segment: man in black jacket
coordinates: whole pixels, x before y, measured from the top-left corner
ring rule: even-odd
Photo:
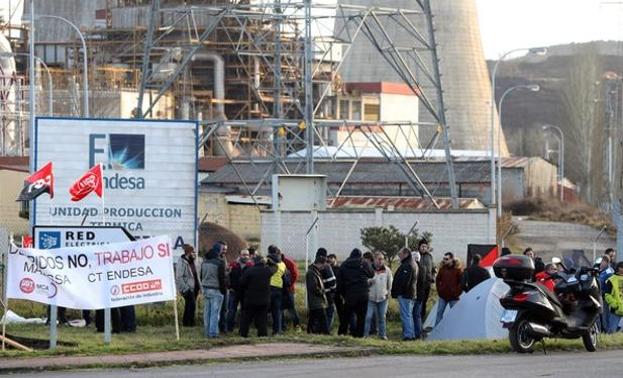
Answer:
[[[253,320],[259,337],[267,336],[267,316],[270,300],[271,291],[270,286],[270,277],[277,271],[277,267],[274,265],[267,266],[266,259],[261,256],[257,255],[254,259],[254,266],[246,268],[243,273],[240,282],[240,289],[243,300],[242,305],[242,314],[240,330],[241,337],[248,337],[250,324]]]
[[[363,260],[361,251],[355,248],[351,253],[349,258],[344,261],[341,265],[338,272],[337,281],[338,291],[344,299],[344,320],[348,321],[355,313],[356,321],[356,326],[352,336],[357,337],[363,337],[367,309],[369,288],[367,280],[374,277],[374,272],[369,263]],[[342,328],[342,323],[339,327]]]
[[[401,264],[395,273],[391,293],[393,298],[397,298],[399,303],[400,314],[402,325],[402,340],[413,340],[416,338],[414,328],[413,309],[417,283],[418,269],[413,260],[410,250],[404,247],[399,253]]]
[[[464,272],[461,281],[461,285],[464,292],[466,293],[480,283],[487,280],[491,277],[489,272],[487,269],[480,267],[481,256],[479,254],[475,254],[472,259],[472,263]]]

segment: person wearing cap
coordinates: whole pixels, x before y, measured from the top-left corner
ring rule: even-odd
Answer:
[[[615,272],[606,282],[605,293],[604,297],[609,307],[610,312],[609,313],[607,333],[614,333],[618,331],[620,321],[623,316],[623,262],[617,262]]]
[[[195,314],[197,297],[200,290],[199,278],[197,273],[196,262],[196,256],[194,248],[190,245],[184,243],[183,247],[184,253],[180,258],[175,270],[176,285],[178,290],[184,299],[185,306],[184,307],[183,320],[182,324],[186,327],[193,327],[195,324]]]
[[[356,248],[350,252],[350,257],[343,262],[338,271],[337,280],[338,292],[344,299],[344,319],[346,324],[340,324],[340,329],[344,326],[348,327],[348,322],[354,314],[356,318],[356,326],[352,336],[357,337],[363,337],[368,300],[369,289],[367,280],[374,277],[374,272],[368,262],[362,259],[362,252]]]
[[[268,253],[267,257],[268,265],[273,265],[277,268],[270,280],[270,310],[272,321],[272,335],[274,336],[280,334],[282,330],[282,317],[283,295],[283,288],[284,284],[283,279],[287,269],[285,263],[282,261],[281,252],[278,247],[274,245],[270,245],[268,248]]]

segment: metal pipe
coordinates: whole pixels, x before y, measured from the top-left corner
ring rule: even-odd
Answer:
[[[540,91],[540,87],[537,85],[518,85],[510,88],[505,91],[501,97],[498,106],[499,127],[500,129],[498,133],[497,143],[498,153],[497,162],[498,160],[497,183],[497,217],[499,220],[502,216],[502,172],[501,139],[502,132],[503,128],[502,121],[502,106],[507,95],[508,95],[513,91],[517,89],[529,89],[534,92]]]
[[[212,61],[214,68],[213,72],[214,98],[216,102],[216,114],[214,118],[221,122],[226,120],[225,108],[224,104],[225,96],[225,71],[224,60],[222,56],[216,53],[208,52],[197,52],[192,59],[195,60],[208,60]],[[231,141],[231,126],[222,125],[216,131],[216,137],[222,142],[218,145],[227,151],[221,151],[221,154],[228,155],[232,153],[233,147]]]
[[[307,150],[306,161],[306,174],[314,174],[314,159],[313,154],[314,140],[313,107],[313,80],[312,76],[313,60],[311,22],[311,0],[304,0],[305,26],[304,49],[304,91],[305,97],[304,120],[306,135]]]
[[[544,55],[548,52],[546,48],[517,48],[509,51],[502,55],[495,64],[491,74],[491,90],[490,113],[490,140],[491,178],[491,204],[494,204],[496,200],[495,181],[495,151],[494,153],[495,145],[494,141],[495,125],[495,93],[496,89],[495,86],[497,70],[500,63],[504,61],[506,57],[516,52],[525,51],[535,55]]]
[[[67,19],[63,17],[52,15],[39,15],[38,18],[47,18],[60,20],[66,23],[75,30],[79,37],[83,48],[83,113],[83,117],[87,119],[90,115],[89,108],[89,95],[88,72],[88,55],[86,43],[83,35],[77,26]]]

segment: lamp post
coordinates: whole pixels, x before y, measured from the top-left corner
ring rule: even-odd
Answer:
[[[533,92],[537,92],[540,91],[540,86],[535,84],[527,84],[525,85],[518,85],[507,89],[503,94],[500,99],[498,106],[498,113],[500,128],[500,132],[498,132],[497,144],[498,152],[498,161],[497,184],[497,219],[501,218],[502,214],[502,171],[501,150],[502,110],[502,106],[507,95],[508,95],[513,91],[519,89],[527,89]]]
[[[562,202],[564,199],[563,181],[564,179],[564,136],[563,132],[560,127],[552,125],[544,125],[541,130],[546,131],[552,129],[556,130],[559,134],[559,141],[560,145],[559,154],[559,167],[560,171],[559,175],[560,185],[560,198]]]
[[[79,37],[83,48],[83,117],[89,117],[89,98],[88,75],[88,59],[87,48],[83,34],[81,32],[77,26],[66,18],[54,15],[38,15],[37,18],[45,18],[61,20],[70,26],[75,30]]]
[[[519,52],[527,52],[531,55],[540,56],[547,54],[547,48],[543,47],[537,48],[522,48],[510,50],[501,56],[495,64],[491,74],[491,90],[490,113],[490,142],[491,178],[491,204],[495,203],[496,198],[495,183],[495,145],[494,141],[495,123],[495,86],[497,70],[500,63],[505,60],[505,58],[512,54]]]
[[[40,63],[45,70],[48,78],[48,105],[49,115],[53,115],[53,83],[51,74],[49,68],[43,60],[36,56],[34,58]],[[0,56],[29,56],[29,53],[8,52],[0,53]]]

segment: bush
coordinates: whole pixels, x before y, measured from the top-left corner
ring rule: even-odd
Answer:
[[[372,251],[384,251],[388,264],[391,266],[401,248],[405,247],[405,241],[406,235],[401,233],[395,226],[391,225],[387,227],[369,227],[361,229],[361,239],[363,246]],[[432,234],[426,231],[420,235],[418,230],[415,228],[408,238],[407,245],[410,250],[415,250],[420,240],[425,239],[430,242],[432,239]]]

